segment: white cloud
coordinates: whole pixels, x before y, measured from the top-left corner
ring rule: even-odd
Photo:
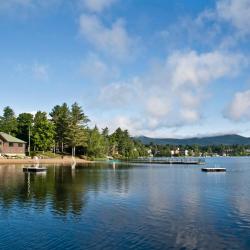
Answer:
[[[120,74],[119,70],[117,67],[110,64],[109,65],[96,54],[91,52],[81,64],[80,67],[80,73],[86,78],[90,81],[95,83],[98,84],[105,84],[109,81],[114,80],[118,78]]]
[[[249,121],[250,119],[250,90],[246,90],[248,91],[240,92],[236,93],[232,101],[225,111],[225,116],[230,119],[234,121]]]
[[[101,12],[105,9],[109,7],[117,1],[118,0],[83,0],[81,1],[86,8],[90,11],[92,12],[96,12],[100,13]]]
[[[103,107],[108,107],[114,109],[127,107],[133,105],[133,102],[130,101],[137,97],[138,92],[141,88],[139,79],[135,78],[128,82],[113,82],[102,87],[100,92],[98,101],[102,104]]]
[[[209,95],[206,91],[208,84],[211,84],[220,79],[236,76],[239,69],[239,65],[244,65],[245,61],[244,57],[238,54],[231,54],[220,51],[216,51],[200,54],[195,51],[183,52],[178,51],[168,56],[165,62],[154,66],[153,70],[142,76],[136,78],[136,81],[115,82],[104,86],[100,93],[100,97],[105,106],[109,105],[110,110],[118,110],[111,121],[112,124],[118,124],[116,118],[122,115],[122,119],[118,119],[123,126],[132,131],[132,133],[137,135],[167,128],[173,128],[190,125],[198,124],[204,116],[202,111]],[[129,110],[129,113],[123,112]]]
[[[158,64],[142,76],[136,78],[136,83],[132,80],[112,81],[101,88],[99,99],[109,107],[112,117],[108,124],[112,126],[118,126],[129,129],[133,135],[140,134],[155,135],[166,132],[166,128],[174,129],[186,126],[198,126],[206,115],[204,111],[211,93],[207,91],[210,84],[219,84],[219,80],[224,81],[228,78],[236,77],[247,64],[247,58],[239,53],[229,52],[237,43],[242,36],[249,34],[250,21],[249,0],[218,0],[215,9],[203,11],[196,19],[189,20],[186,24],[182,18],[182,28],[180,32],[184,31],[184,35],[178,33],[179,27],[175,26],[164,33],[168,41],[168,45],[174,35],[174,43],[178,44],[175,48],[179,46],[177,39],[181,37],[187,44],[180,42],[182,47],[189,48],[195,41],[195,47],[201,41],[201,50],[210,50],[210,52],[199,52],[195,50],[181,50],[171,51],[165,61]],[[108,26],[101,22],[101,19],[94,15],[83,15],[80,20],[80,30],[82,35],[100,51],[113,57],[123,58],[130,54],[134,42],[126,30],[124,23],[118,21]],[[244,100],[244,104],[237,99],[236,104],[230,106],[230,119],[241,120],[249,107],[246,96]],[[245,107],[238,113],[239,106]]]
[[[250,34],[250,25],[249,27],[250,19],[250,1],[248,0],[222,0],[217,3],[217,14],[219,18],[230,23],[243,34],[248,35],[246,34]]]
[[[199,87],[201,84],[205,84],[211,81],[215,80],[228,74],[231,75],[235,75],[240,67],[239,62],[243,61],[243,57],[237,54],[233,54],[216,51],[205,53],[198,54],[196,51],[192,51],[185,53],[180,53],[178,52],[172,55],[168,60],[168,65],[171,71],[171,78],[173,83],[175,87],[181,87],[184,85]]]
[[[35,79],[40,80],[47,80],[48,78],[48,66],[36,63],[35,63],[32,68],[32,72]]]
[[[80,34],[92,45],[101,52],[114,58],[122,59],[127,58],[131,55],[131,49],[133,45],[133,41],[130,37],[125,27],[124,22],[120,19],[112,23],[110,27],[105,26],[97,16],[84,14],[80,18]]]
[[[197,18],[188,23],[185,27],[191,31],[189,35],[195,39],[199,38],[198,39],[203,43],[207,43],[214,47],[227,48],[231,48],[237,46],[238,42],[247,41],[246,37],[250,35],[250,1],[248,0],[218,0],[214,9],[208,9],[199,14]],[[202,34],[206,34],[205,36]]]
[[[147,101],[146,105],[146,109],[148,113],[154,117],[160,118],[165,117],[166,117],[171,110],[171,103],[168,102],[168,100],[162,101],[162,97],[160,96],[151,96]],[[157,125],[157,119],[155,119],[151,122],[152,126],[153,124]],[[164,96],[163,99],[165,99]]]
[[[62,0],[1,0],[0,3],[0,10],[9,11],[31,10],[45,8],[57,4]]]
[[[194,108],[198,106],[201,100],[204,99],[202,95],[200,93],[200,95],[193,93],[195,92],[191,93],[193,92],[186,90],[188,91],[186,91],[182,93],[180,93],[180,99],[183,106],[192,108],[193,106]]]
[[[189,48],[198,44],[199,47],[205,49],[232,48],[237,46],[239,42],[248,42],[248,37],[250,34],[250,0],[217,0],[214,8],[206,9],[200,13],[194,18],[186,15],[173,24],[168,26],[166,29],[158,33],[161,39],[168,42],[168,47],[179,48],[180,45],[183,48]]]
[[[182,118],[185,123],[197,123],[195,122],[199,121],[200,117],[199,111],[194,109],[195,110],[189,109],[184,107],[180,112],[180,114]]]
[[[176,52],[169,56],[166,61],[152,72],[147,79],[142,79],[143,83],[148,82],[145,88],[147,88],[145,96],[147,96],[146,107],[150,106],[157,111],[154,113],[147,109],[145,113],[146,117],[155,118],[158,122],[154,121],[155,127],[168,126],[181,126],[189,124],[193,124],[199,122],[202,116],[201,111],[204,103],[208,97],[208,93],[206,93],[206,86],[211,83],[224,77],[231,77],[236,75],[239,71],[239,67],[244,65],[245,59],[244,57],[238,54],[232,54],[216,51],[205,53],[198,53],[194,51],[189,52]],[[158,91],[157,99],[152,106],[151,98],[155,96]]]
[[[4,1],[0,1],[0,8],[2,9],[6,9],[16,7],[29,7],[33,5],[34,4],[34,0],[6,0],[8,1],[2,0]]]
[[[19,76],[20,77],[24,79],[32,77],[33,78],[40,81],[45,81],[49,79],[49,66],[47,65],[35,62],[36,63],[24,64],[17,64],[15,68],[14,69],[15,71]]]

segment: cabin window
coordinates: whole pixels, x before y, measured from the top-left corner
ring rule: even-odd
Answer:
[[[9,147],[13,147],[14,145],[14,143],[9,143]]]
[[[18,143],[18,147],[23,147],[23,144],[22,143]]]

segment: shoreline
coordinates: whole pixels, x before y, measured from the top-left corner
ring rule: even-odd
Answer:
[[[69,158],[63,158],[65,159],[58,158],[40,159],[39,160],[33,159],[0,159],[0,167],[1,165],[12,164],[63,164],[61,165],[68,164],[73,164],[73,161],[71,157]],[[75,161],[77,163],[85,164],[89,163],[93,163],[93,161],[90,161],[82,159],[76,158]]]

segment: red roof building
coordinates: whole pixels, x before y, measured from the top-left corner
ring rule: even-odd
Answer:
[[[26,142],[12,136],[8,134],[1,132],[0,133],[0,155],[15,156],[25,156],[25,154]]]

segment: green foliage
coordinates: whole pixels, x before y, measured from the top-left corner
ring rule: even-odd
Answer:
[[[237,135],[219,137],[220,140],[226,140],[231,144],[219,144],[218,138],[215,142],[215,145],[205,144],[210,146],[201,146],[199,139],[186,139],[185,141],[190,143],[180,145],[175,144],[181,140],[177,140],[156,140],[148,145],[144,145],[140,140],[131,138],[128,131],[119,128],[110,135],[108,128],[105,128],[100,131],[96,126],[92,129],[88,127],[89,120],[83,111],[82,107],[75,103],[70,107],[65,103],[61,105],[56,105],[50,113],[51,121],[45,112],[38,111],[34,117],[29,113],[22,113],[16,118],[14,111],[9,107],[4,108],[2,116],[0,116],[0,131],[11,134],[27,142],[29,141],[29,129],[31,133],[31,148],[35,151],[52,151],[55,145],[58,151],[75,154],[75,152],[89,159],[95,159],[100,158],[105,159],[108,155],[118,159],[128,159],[147,156],[152,153],[155,156],[160,157],[165,156],[170,157],[172,150],[178,151],[175,156],[184,156],[187,149],[189,156],[209,156],[220,155],[241,156],[250,155],[250,147],[245,140],[242,144],[233,145],[230,143],[236,139],[244,140]],[[172,141],[174,145],[165,144],[163,142]],[[209,138],[206,142],[209,142],[213,139]]]
[[[50,114],[51,117],[55,127],[55,140],[58,146],[60,147],[62,153],[63,151],[64,153],[64,145],[67,143],[68,135],[70,128],[71,118],[71,114],[69,108],[66,103],[64,103],[60,106],[61,105],[57,105],[53,108],[51,113]]]
[[[45,152],[46,151],[36,151],[38,152],[34,152],[36,153],[31,156],[36,156],[43,159],[47,159],[60,157],[62,155],[56,154],[52,153],[54,152],[49,151]]]
[[[16,135],[17,129],[17,122],[14,111],[8,106],[4,108],[3,112],[3,116],[0,116],[0,131],[13,135]]]
[[[123,131],[120,127],[110,136],[110,152],[114,158],[125,158],[127,159],[132,158],[136,158],[140,156],[145,156],[147,155],[146,150],[145,150],[143,145],[138,142],[135,142],[129,135],[128,131],[126,130]]]
[[[97,157],[101,157],[105,155],[105,146],[106,148],[105,141],[105,137],[101,134],[96,126],[95,125],[94,129],[88,131],[87,149],[87,154],[90,156]]]
[[[171,150],[169,145],[166,145],[162,146],[158,146],[157,149],[154,149],[155,154],[154,155],[158,157],[165,157],[163,156],[168,157],[172,156],[171,155]]]
[[[75,103],[71,106],[70,119],[70,123],[68,129],[67,136],[67,140],[69,145],[72,149],[72,155],[75,155],[75,148],[78,146],[85,146],[86,144],[87,139],[86,132],[86,128],[87,124],[89,121],[88,117],[85,115],[81,107],[76,103]]]
[[[101,134],[103,138],[103,154],[105,155],[109,155],[110,148],[109,145],[109,130],[106,126],[106,128],[102,129],[102,134]]]
[[[97,127],[93,129],[89,129],[88,132],[87,155],[95,158],[107,156],[111,156],[117,159],[128,159],[137,158],[140,156],[148,156],[148,149],[144,145],[137,141],[134,141],[129,135],[128,131],[126,130],[123,131],[121,128],[118,128],[113,134],[109,135],[108,128],[104,128],[101,134]]]
[[[50,113],[51,120],[47,117],[47,113],[39,111],[36,114],[34,118],[32,114],[26,113],[20,114],[16,120],[14,112],[9,106],[5,108],[3,116],[0,120],[0,131],[14,133],[21,139],[27,142],[29,141],[29,133],[31,136],[31,148],[35,151],[30,155],[39,154],[39,151],[45,152],[50,151],[55,147],[62,152],[71,152],[73,156],[76,152],[82,154],[91,159],[96,159],[100,158],[104,159],[108,156],[113,156],[114,158],[125,159],[136,158],[140,156],[147,156],[149,149],[139,142],[132,139],[127,130],[123,130],[119,128],[112,134],[110,136],[108,128],[103,128],[101,133],[97,127],[91,129],[87,127],[89,120],[83,111],[82,107],[75,103],[69,108],[67,104],[63,103],[62,105],[56,105]]]
[[[33,115],[29,113],[21,113],[17,118],[17,131],[16,135],[18,138],[23,140],[27,142],[29,141],[29,130],[31,129],[33,121]]]
[[[47,119],[47,115],[46,112],[44,112],[38,111],[35,116],[34,119],[34,125],[32,129],[31,137],[35,152],[36,151],[46,151],[51,149],[54,145],[54,138],[55,132],[53,123]]]
[[[76,124],[80,126],[85,127],[88,122],[90,121],[86,115],[84,113],[81,106],[80,106],[76,103],[74,103],[71,107],[71,123]]]

